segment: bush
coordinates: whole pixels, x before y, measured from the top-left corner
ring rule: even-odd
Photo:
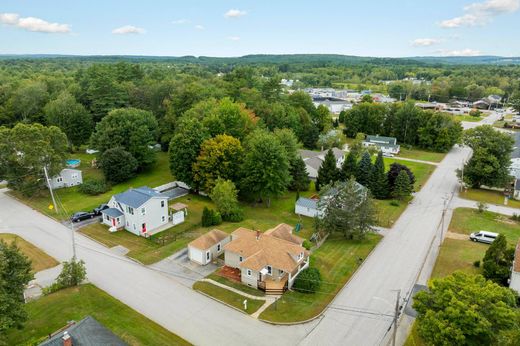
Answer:
[[[479,213],[483,213],[488,209],[488,205],[486,203],[482,202],[478,202],[477,205],[477,209]]]
[[[304,293],[316,293],[321,284],[321,276],[319,270],[316,268],[307,268],[300,273],[296,279],[294,283],[292,288],[296,291]]]
[[[222,223],[222,219],[220,213],[212,209],[205,207],[203,211],[202,218],[201,222],[203,227],[207,227],[221,224]]]
[[[520,221],[520,214],[518,214],[514,213],[510,218],[511,220],[516,221]]]
[[[63,262],[63,267],[61,272],[54,283],[50,286],[43,289],[43,294],[49,294],[57,291],[64,288],[76,286],[80,284],[85,280],[86,276],[86,270],[85,265],[83,260],[78,261],[74,258],[69,262]]]
[[[312,247],[312,243],[306,239],[305,239],[302,245],[306,250],[310,250]]]
[[[471,116],[474,117],[479,117],[483,114],[482,113],[480,110],[476,109],[469,112],[470,117]]]
[[[243,212],[241,209],[239,209],[227,214],[222,214],[222,218],[224,221],[233,222],[239,222],[243,220],[244,219]]]
[[[391,200],[390,203],[391,206],[398,206],[400,205],[399,201],[395,200]]]
[[[101,168],[107,180],[116,183],[124,182],[134,176],[139,164],[132,154],[126,151],[121,147],[116,147],[105,151],[101,156],[100,162]]]
[[[110,186],[105,180],[101,179],[88,179],[83,182],[79,187],[79,191],[84,194],[91,195],[97,195],[101,194],[110,190]]]
[[[480,266],[480,260],[476,260],[478,261],[473,262],[473,266],[477,268],[481,267]]]

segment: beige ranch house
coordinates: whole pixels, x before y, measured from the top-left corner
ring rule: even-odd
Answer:
[[[230,242],[230,235],[218,229],[214,229],[199,237],[188,244],[188,256],[191,261],[201,265],[206,265],[215,260],[224,252],[224,245]]]
[[[268,291],[284,291],[291,288],[298,274],[309,266],[309,252],[302,246],[303,239],[293,234],[292,227],[286,224],[282,224],[263,233],[240,227],[231,234],[231,241],[224,246],[225,260],[225,266],[236,270],[241,282],[246,285]]]

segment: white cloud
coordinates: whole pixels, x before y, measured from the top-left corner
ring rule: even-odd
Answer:
[[[200,30],[205,30],[205,27],[204,26],[199,24],[200,25],[195,25],[195,29]]]
[[[227,18],[238,18],[246,15],[247,13],[246,11],[235,9],[230,9],[223,15]]]
[[[174,24],[180,25],[187,24],[191,23],[191,21],[187,19],[178,19],[171,22]]]
[[[46,21],[42,19],[33,17],[20,17],[19,14],[13,13],[0,13],[0,23],[33,32],[50,33],[69,33],[71,30],[69,24],[51,23]]]
[[[145,29],[130,25],[126,25],[121,27],[120,27],[113,30],[112,33],[113,34],[125,35],[128,34],[143,34],[146,32]]]
[[[481,26],[489,23],[496,16],[503,14],[516,12],[520,7],[520,0],[487,0],[483,2],[473,3],[464,7],[464,14],[460,16],[440,22],[440,26],[444,28],[455,28],[465,26]]]
[[[443,56],[477,56],[482,55],[482,52],[478,50],[471,49],[453,50],[448,50],[442,49],[435,52]]]
[[[240,39],[240,37],[238,36],[232,36],[228,37],[229,40],[234,41],[239,41]]]
[[[415,47],[425,47],[434,45],[440,43],[441,41],[440,39],[432,38],[420,38],[413,40],[411,44]]]

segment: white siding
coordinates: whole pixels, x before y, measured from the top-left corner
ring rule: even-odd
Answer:
[[[318,211],[317,210],[313,208],[309,208],[298,205],[295,205],[295,213],[299,215],[302,215],[310,217],[315,217],[318,213]]]
[[[189,246],[188,247],[188,255],[190,260],[199,264],[204,265],[206,264],[205,259],[205,251]]]
[[[513,271],[511,276],[510,283],[509,287],[514,290],[519,294],[520,294],[520,272],[515,272]]]

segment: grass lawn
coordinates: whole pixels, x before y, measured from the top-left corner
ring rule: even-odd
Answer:
[[[477,274],[481,271],[473,265],[474,262],[479,260],[481,261],[489,245],[474,242],[467,240],[462,240],[446,238],[444,241],[432,273],[432,278],[438,278],[447,276],[458,270],[471,274]]]
[[[416,323],[414,323],[407,339],[404,344],[404,346],[426,346],[426,344],[420,336],[419,336]]]
[[[499,191],[488,190],[484,189],[471,189],[471,188],[466,191],[460,193],[460,197],[465,199],[483,202],[490,204],[504,205],[504,201],[505,197],[503,193]],[[515,200],[509,198],[507,206],[515,208],[520,208],[520,201]]]
[[[453,116],[455,120],[461,121],[472,122],[477,122],[483,119],[483,117],[479,116],[480,117],[476,117],[469,115],[465,114],[467,115],[455,115]]]
[[[174,180],[170,173],[168,161],[168,154],[163,152],[157,152],[157,162],[146,171],[140,173],[135,177],[123,183],[112,186],[111,190],[96,196],[87,195],[80,193],[78,187],[64,188],[55,190],[55,194],[66,209],[65,214],[62,210],[58,215],[54,210],[48,210],[51,203],[50,193],[46,190],[42,190],[37,196],[26,197],[16,192],[10,192],[16,197],[21,200],[26,204],[43,213],[59,219],[65,219],[73,213],[77,211],[90,211],[100,204],[108,202],[112,195],[126,190],[131,187],[139,187],[145,185],[151,187],[155,187]],[[91,178],[101,178],[102,174],[100,170],[90,167],[90,161],[95,157],[95,155],[79,154],[72,154],[70,158],[78,158],[82,160],[80,168],[83,172],[83,180]]]
[[[43,251],[32,244],[26,241],[22,238],[16,235],[12,234],[0,234],[0,239],[10,244],[14,241],[20,249],[22,253],[30,259],[32,263],[32,268],[34,272],[38,272],[46,269],[54,267],[60,263],[52,257],[48,255]]]
[[[407,158],[426,161],[435,162],[440,162],[445,157],[447,153],[442,153],[430,151],[423,150],[414,148],[408,149],[403,146],[402,145],[398,157]]]
[[[384,161],[385,165],[385,169],[388,170],[390,165],[396,162],[403,165],[407,166],[412,171],[416,178],[415,189],[417,191],[419,191],[425,183],[426,183],[430,176],[436,168],[436,166],[428,164],[406,161],[399,160],[394,158],[386,158],[385,156]]]
[[[479,213],[477,210],[468,208],[457,208],[453,214],[449,229],[450,232],[466,234],[482,230],[504,234],[511,246],[515,246],[520,238],[520,223],[513,221],[506,216],[500,214],[489,212]]]
[[[400,202],[398,206],[391,205],[392,200],[375,200],[374,198],[374,203],[377,209],[377,224],[382,227],[389,228],[393,225],[408,206],[408,202],[404,201]]]
[[[245,293],[252,295],[262,297],[266,295],[263,292],[259,290],[234,281],[228,279],[214,273],[209,275],[207,278],[210,279],[239,290]]]
[[[89,284],[62,290],[26,304],[26,310],[28,314],[28,320],[23,329],[19,330],[14,329],[7,332],[7,345],[30,345],[37,344],[45,339],[49,334],[54,332],[66,325],[69,320],[79,321],[89,315],[93,317],[130,345],[189,345],[189,343],[181,338],[165,329],[104,292],[93,285]]]
[[[193,289],[204,293],[218,300],[228,304],[236,308],[249,314],[252,314],[258,310],[266,301],[262,300],[248,299],[241,295],[231,291],[207,282],[198,281],[193,285]],[[247,305],[247,310],[244,310],[243,300],[247,299]]]
[[[377,244],[381,237],[370,233],[365,241],[350,241],[340,237],[329,238],[322,246],[311,255],[311,267],[319,268],[322,279],[322,283],[318,292],[311,294],[288,291],[274,304],[267,308],[260,316],[261,319],[276,322],[294,322],[303,321],[316,316],[323,311],[330,302],[339,291],[347,282],[359,266],[358,259],[367,257]]]

